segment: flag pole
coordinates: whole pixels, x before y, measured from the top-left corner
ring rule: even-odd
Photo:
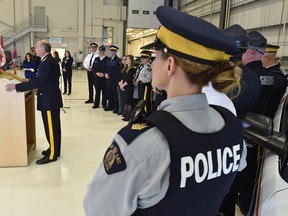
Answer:
[[[17,56],[18,58],[17,54],[16,43],[15,37],[14,35],[14,39],[13,54],[13,64],[14,74],[17,75]]]
[[[2,66],[4,66],[6,62],[6,58],[5,54],[4,45],[3,37],[4,36],[0,35],[0,71],[2,68]]]

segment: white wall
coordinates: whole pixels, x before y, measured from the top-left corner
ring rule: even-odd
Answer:
[[[41,6],[45,7],[45,12],[48,17],[48,33],[35,33],[34,36],[33,44],[30,44],[31,38],[30,34],[24,36],[16,41],[17,47],[18,55],[23,56],[38,39],[48,39],[52,37],[62,38],[62,43],[58,44],[51,44],[53,48],[64,48],[69,50],[71,54],[76,53],[76,57],[77,61],[81,61],[84,59],[79,59],[79,51],[83,52],[83,56],[84,58],[89,51],[89,45],[91,42],[95,42],[100,45],[102,42],[102,27],[113,27],[113,38],[112,43],[116,45],[120,48],[119,55],[122,55],[123,39],[123,23],[126,17],[126,7],[117,5],[103,5],[103,0],[20,0],[15,0],[15,11],[16,23],[28,18],[30,14],[34,17],[34,6]],[[0,0],[0,6],[1,10],[0,17],[0,21],[12,26],[14,25],[14,9],[12,0]],[[0,34],[8,28],[8,26],[0,22]],[[10,50],[11,52],[13,48],[12,45],[5,47],[5,50]]]
[[[280,48],[278,52],[278,56],[288,56],[288,38],[287,36],[288,32],[287,28],[283,30],[283,24],[288,22],[288,0],[233,0],[231,2],[231,7],[230,20],[229,25],[238,24],[248,31],[256,30],[263,34],[267,39],[268,43],[280,45]],[[220,10],[221,0],[184,0],[180,0],[181,4],[181,10],[192,15],[205,19],[213,24],[218,27],[220,18]]]
[[[164,0],[149,0],[149,2],[146,0],[130,0],[128,4],[128,10],[127,27],[130,28],[158,28],[160,24],[156,17],[155,12],[158,6],[163,5],[164,5]],[[134,10],[139,11],[139,14],[133,14],[132,11]],[[146,11],[150,14],[144,14],[143,11]]]

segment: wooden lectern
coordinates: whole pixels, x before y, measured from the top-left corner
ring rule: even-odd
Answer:
[[[17,91],[7,92],[4,87],[9,83],[18,83],[24,80],[23,79],[11,73],[5,72],[0,71],[0,167],[24,166],[28,166],[28,156],[31,151],[36,148],[35,118],[35,105],[34,92],[33,90],[20,93],[15,92]]]

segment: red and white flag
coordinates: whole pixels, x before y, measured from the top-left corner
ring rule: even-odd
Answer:
[[[2,69],[2,65],[3,67],[6,62],[6,60],[4,48],[4,43],[2,35],[0,37],[0,69]]]

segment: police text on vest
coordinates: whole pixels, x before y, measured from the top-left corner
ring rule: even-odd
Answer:
[[[213,170],[213,163],[212,152],[208,151],[206,155],[202,153],[198,153],[194,159],[190,156],[186,156],[181,158],[181,179],[180,188],[186,187],[186,180],[194,175],[195,181],[198,183],[200,183],[206,179],[209,180],[220,176],[223,174],[225,175],[231,172],[238,170],[240,159],[240,144],[232,146],[232,148],[226,147],[222,150],[223,149],[216,149],[216,155],[214,154],[217,158],[216,157],[217,163],[217,170]],[[229,164],[227,164],[227,158],[231,158],[232,162]],[[200,165],[203,169],[204,172],[200,173]]]

